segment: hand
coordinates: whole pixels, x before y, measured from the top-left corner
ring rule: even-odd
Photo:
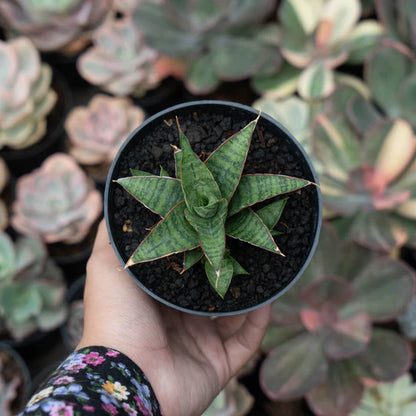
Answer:
[[[226,384],[253,354],[259,346],[269,321],[270,305],[245,314],[214,319],[180,312],[158,302],[145,293],[123,269],[110,245],[104,221],[100,225],[93,252],[87,266],[87,277],[84,298],[85,307],[84,332],[82,339],[77,349],[89,346],[100,345],[119,350],[132,359],[147,376],[156,394],[164,416],[200,416]]]

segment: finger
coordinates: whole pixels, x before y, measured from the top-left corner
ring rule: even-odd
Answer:
[[[241,327],[244,323],[247,318],[247,313],[237,315],[221,317],[215,320],[215,324],[217,328],[218,333],[222,340],[225,341],[235,334]]]
[[[224,347],[228,356],[229,364],[232,374],[236,373],[255,352],[259,347],[268,325],[270,318],[271,305],[270,304],[248,313],[247,318],[237,332],[224,343]]]

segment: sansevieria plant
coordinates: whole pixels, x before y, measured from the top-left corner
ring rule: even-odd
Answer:
[[[225,296],[233,275],[247,274],[243,267],[233,258],[226,246],[226,235],[283,256],[273,237],[273,229],[280,217],[288,198],[278,199],[256,210],[254,204],[304,187],[312,183],[308,180],[276,174],[258,174],[242,175],[252,138],[259,116],[238,132],[226,140],[203,162],[193,151],[177,120],[181,149],[174,147],[176,178],[169,177],[163,168],[159,177],[142,171],[132,170],[133,176],[121,178],[116,181],[145,206],[162,217],[140,244],[128,261],[126,267],[184,252],[184,270],[188,269],[200,260],[204,263],[206,274],[210,283],[221,298]]]

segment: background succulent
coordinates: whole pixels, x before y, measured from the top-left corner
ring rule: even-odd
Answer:
[[[161,53],[186,62],[189,68],[185,76],[185,84],[192,93],[203,94],[213,91],[222,81],[238,80],[264,74],[275,72],[282,62],[276,43],[276,28],[274,24],[266,25],[262,24],[265,18],[273,10],[276,0],[263,0],[255,2],[248,0],[237,1],[223,0],[212,2],[188,0],[184,1],[170,0],[163,2],[155,2],[151,0],[143,0],[134,13],[134,20],[139,30],[143,31],[150,46]]]
[[[143,36],[133,23],[130,17],[125,17],[120,19],[112,18],[107,20],[101,28],[97,30],[93,37],[93,46],[80,56],[77,63],[78,69],[81,75],[92,84],[97,85],[104,90],[118,96],[125,96],[131,94],[137,96],[144,95],[148,90],[156,87],[161,82],[161,77],[155,69],[159,54],[145,44]]]
[[[117,153],[120,146],[132,131],[144,121],[145,117],[144,111],[140,108],[136,106],[127,98],[116,98],[101,94],[97,94],[91,100],[88,107],[75,107],[69,114],[65,122],[65,127],[70,143],[70,152],[79,163],[88,165],[92,164],[107,163],[111,163]]]
[[[364,66],[364,77],[371,96],[366,98],[362,96],[352,97],[347,107],[347,117],[359,132],[363,132],[384,117],[405,119],[415,127],[416,123],[414,116],[416,112],[416,60],[415,55],[400,44],[383,41],[379,47],[367,59]]]
[[[0,62],[2,62],[0,73],[0,149],[6,146],[15,149],[22,149],[40,141],[46,132],[46,117],[53,107],[56,101],[56,94],[51,88],[52,71],[48,65],[41,63],[39,53],[31,41],[26,38],[19,38],[6,42],[0,40]]]
[[[46,249],[41,241],[31,238],[21,237],[14,243],[6,233],[0,232],[0,327],[6,329],[9,334],[0,334],[4,336],[10,335],[15,339],[21,339],[31,334],[37,330],[49,331],[61,325],[66,318],[67,309],[64,297],[66,288],[61,270],[48,258]]]
[[[315,256],[297,284],[275,302],[272,308],[272,321],[263,343],[263,349],[269,352],[260,370],[260,381],[264,391],[272,400],[285,400],[305,395],[312,410],[321,416],[346,415],[359,405],[364,389],[364,381],[373,380],[379,382],[393,381],[410,367],[411,354],[408,344],[394,332],[390,330],[373,327],[371,323],[387,321],[398,315],[410,301],[414,287],[414,276],[411,270],[401,263],[355,244],[341,245],[332,230],[324,226]]]
[[[335,87],[335,78],[334,69],[345,63],[357,64],[362,62],[368,54],[376,45],[383,32],[382,26],[376,20],[366,20],[359,22],[361,7],[359,0],[353,0],[346,2],[342,0],[284,0],[278,10],[278,16],[281,32],[279,38],[280,51],[287,62],[280,71],[271,76],[260,78],[254,85],[256,89],[274,88],[282,83],[291,87],[286,93],[290,94],[297,90],[304,99],[316,99],[328,96],[332,93]]]
[[[85,174],[72,157],[65,154],[57,153],[46,159],[40,167],[31,173],[23,176],[18,179],[16,187],[16,199],[13,206],[12,223],[13,227],[21,233],[38,237],[47,243],[61,242],[71,244],[82,241],[90,230],[92,225],[98,218],[102,211],[102,199],[99,191],[93,188]]]
[[[236,378],[232,378],[226,386],[214,400],[207,410],[201,416],[244,416],[250,411],[254,403],[254,399],[243,385],[238,382]]]
[[[390,0],[375,0],[375,9],[377,14],[378,20],[382,23],[385,28],[387,36],[395,41],[401,42],[414,50],[416,47],[416,7],[414,1],[410,0],[388,1]]]
[[[339,114],[321,114],[314,122],[312,138],[312,149],[321,166],[320,179],[324,205],[331,211],[343,217],[337,224],[341,227],[346,238],[350,238],[375,249],[391,250],[406,244],[415,245],[416,225],[415,217],[416,191],[415,187],[416,163],[411,163],[416,153],[416,138],[410,124],[403,120],[382,120],[369,129],[360,138],[353,130],[344,117]]]
[[[413,416],[416,411],[416,385],[413,383],[411,374],[407,373],[392,383],[384,383],[371,387],[366,387],[360,406],[350,416]]]
[[[85,39],[89,38],[91,31],[101,24],[107,15],[111,0],[58,0],[54,1],[32,0],[2,0],[0,4],[0,22],[13,34],[27,36],[33,41],[38,49],[42,51],[57,51],[65,48],[69,52],[78,52],[79,46],[69,45],[75,43],[85,46]]]
[[[162,217],[161,221],[154,226],[127,262],[127,266],[158,259],[176,253],[184,252],[184,271],[202,259],[209,282],[220,296],[224,298],[234,274],[247,274],[244,269],[230,254],[226,247],[226,235],[278,254],[282,254],[272,236],[274,226],[278,221],[286,203],[286,198],[276,201],[256,211],[251,208],[257,203],[299,189],[312,183],[307,180],[280,175],[266,174],[242,175],[253,132],[257,124],[258,118],[228,139],[212,152],[206,161],[202,162],[192,150],[188,140],[178,125],[181,149],[175,149],[176,178],[170,178],[162,169],[161,176],[156,176],[140,171],[132,171],[134,176],[118,179],[117,183],[148,208]]]

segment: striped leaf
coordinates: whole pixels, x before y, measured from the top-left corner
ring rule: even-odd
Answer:
[[[253,175],[243,175],[234,195],[230,202],[228,210],[228,215],[230,216],[249,206],[253,205],[258,202],[305,187],[312,183],[306,180],[283,175],[263,174],[255,174]]]
[[[128,267],[138,263],[150,261],[195,248],[199,245],[198,233],[193,229],[187,221],[184,215],[185,203],[183,200],[173,208],[162,221],[157,224],[141,243],[128,261],[126,265]]]
[[[203,252],[201,248],[197,246],[197,248],[185,252],[184,254],[183,271],[187,270],[199,261],[203,256]]]
[[[216,213],[218,208],[218,203],[221,199],[221,192],[210,171],[192,150],[188,140],[178,125],[182,153],[181,168],[181,182],[186,204],[189,210],[196,214],[205,218],[213,217]]]
[[[225,250],[225,229],[224,225],[227,213],[227,204],[224,198],[223,200],[219,201],[217,214],[210,218],[203,218],[188,209],[185,210],[185,216],[194,229],[198,232],[199,239],[201,247],[206,257],[217,272],[219,271]]]
[[[224,297],[232,280],[233,274],[233,264],[229,256],[225,256],[222,261],[220,270],[219,275],[216,271],[208,261],[205,262],[205,270],[209,281],[212,286],[222,299]]]
[[[279,220],[281,216],[287,201],[288,197],[284,198],[284,199],[271,203],[257,211],[256,212],[259,217],[269,230],[271,230],[275,227]]]
[[[182,190],[180,181],[174,178],[155,176],[136,176],[132,177],[121,178],[116,181],[136,199],[152,211],[164,217],[175,205],[184,200],[184,196]]]
[[[260,115],[241,130],[222,143],[210,156],[206,161],[205,164],[212,174],[220,189],[222,197],[229,201],[234,193],[240,179],[247,156],[251,141],[251,138]]]
[[[245,209],[227,219],[225,230],[226,230],[227,235],[256,246],[276,253],[282,254],[276,244],[267,226],[262,221],[258,215],[250,209]]]

